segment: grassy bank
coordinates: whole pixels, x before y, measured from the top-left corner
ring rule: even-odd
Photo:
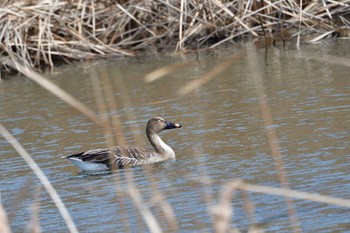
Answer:
[[[317,40],[336,31],[343,35],[343,28],[349,28],[350,24],[348,20],[350,0],[330,1],[313,1],[305,0],[301,2],[296,0],[276,1],[251,1],[245,0],[223,1],[215,0],[193,1],[176,0],[170,1],[161,0],[153,1],[120,0],[116,1],[103,0],[95,1],[62,0],[52,1],[23,1],[8,0],[0,3],[0,49],[2,58],[6,57],[27,67],[51,67],[60,62],[68,63],[75,60],[82,60],[124,55],[130,56],[141,50],[152,48],[160,49],[164,48],[179,51],[206,48],[214,48],[223,43],[229,43],[243,36],[249,36],[253,37],[266,36],[273,38],[285,39],[315,32],[314,39]],[[5,62],[3,58],[1,62],[2,68]]]

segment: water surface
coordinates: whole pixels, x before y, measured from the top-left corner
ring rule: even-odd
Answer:
[[[104,116],[117,116],[121,122],[123,134],[128,144],[148,145],[144,132],[145,124],[150,117],[158,115],[175,122],[183,124],[183,128],[162,133],[163,138],[176,152],[177,160],[154,165],[148,171],[140,167],[96,175],[82,173],[70,163],[59,157],[86,150],[108,146],[103,129],[75,110],[25,77],[18,76],[0,82],[0,121],[19,141],[43,170],[57,190],[81,232],[144,232],[148,230],[137,207],[133,203],[127,190],[127,177],[133,174],[135,186],[140,190],[145,205],[149,207],[164,231],[195,232],[212,232],[213,226],[210,208],[217,203],[224,184],[238,178],[257,184],[280,187],[277,172],[268,142],[267,133],[259,99],[252,75],[251,63],[245,56],[203,86],[185,96],[178,96],[176,92],[190,81],[201,77],[227,58],[244,49],[239,47],[204,53],[183,55],[153,55],[64,66],[44,75],[98,113],[102,106],[97,102],[92,81],[97,77],[104,92],[108,108]],[[291,187],[296,190],[329,195],[340,198],[350,198],[349,158],[350,154],[350,95],[349,66],[333,63],[321,58],[330,55],[350,60],[349,42],[345,40],[335,40],[313,45],[306,45],[300,50],[277,47],[258,51],[259,70],[273,121],[273,125],[281,150],[284,167]],[[35,200],[40,200],[40,222],[43,232],[68,232],[64,222],[47,193],[43,191],[38,194],[39,183],[30,169],[5,140],[1,138],[1,200],[8,214],[13,232],[23,232],[28,226]],[[336,206],[295,199],[295,204],[302,232],[342,232],[350,230],[350,210]],[[283,197],[251,193],[249,198],[254,202],[256,223],[260,223],[267,232],[288,232],[292,229]],[[233,197],[234,214],[231,226],[245,231],[250,223],[243,205],[243,197],[238,194]],[[151,83],[144,82],[144,75],[164,65],[177,64],[187,64],[170,75]],[[165,205],[160,199],[150,199],[161,192],[175,214],[178,228],[166,216],[160,207]]]

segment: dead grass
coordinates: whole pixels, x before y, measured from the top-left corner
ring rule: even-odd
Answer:
[[[214,48],[224,43],[232,42],[236,38],[247,36],[257,37],[261,36],[270,37],[274,40],[314,33],[317,41],[337,30],[342,35],[347,35],[350,25],[346,18],[350,4],[350,0],[326,1],[303,1],[302,4],[295,0],[266,1],[237,0],[231,1],[206,0],[202,1],[189,1],[179,0],[169,1],[161,0],[153,1],[149,0],[141,1],[132,0],[118,1],[101,0],[97,1],[70,1],[66,0],[46,1],[9,0],[0,2],[0,54],[26,67],[51,67],[60,62],[68,63],[75,60],[82,60],[124,55],[131,56],[137,51],[153,48],[164,48],[180,50],[197,49],[209,47]]]
[[[102,126],[107,136],[111,134],[110,128],[118,129],[114,138],[106,138],[109,145],[125,141],[119,119],[115,116],[110,119],[101,119],[87,107],[28,67],[38,67],[44,65],[53,66],[57,60],[68,62],[75,60],[124,55],[132,55],[134,51],[154,45],[159,46],[173,46],[178,50],[185,50],[192,47],[199,48],[210,45],[211,49],[240,36],[247,34],[254,36],[263,35],[273,41],[285,37],[284,31],[295,29],[296,36],[311,32],[318,33],[313,41],[319,40],[326,34],[330,34],[337,28],[334,23],[336,17],[345,27],[350,25],[342,15],[349,6],[350,1],[307,1],[300,5],[295,1],[265,1],[259,5],[254,1],[219,1],[215,0],[198,2],[172,1],[127,1],[123,3],[107,5],[107,1],[33,1],[32,5],[25,1],[6,1],[1,4],[0,12],[1,64],[19,71]],[[252,225],[248,232],[257,232],[263,229],[254,226],[254,205],[245,193],[252,192],[282,196],[286,198],[290,219],[294,232],[299,232],[298,222],[291,199],[301,199],[350,208],[350,200],[296,191],[289,187],[280,154],[280,150],[275,132],[267,126],[272,125],[273,121],[259,72],[252,72],[259,104],[266,129],[266,133],[279,176],[282,188],[277,188],[247,183],[241,180],[234,180],[224,185],[215,205],[208,201],[208,208],[212,216],[214,232],[239,232],[232,226],[234,211],[231,204],[236,195],[236,191],[243,191],[243,200]],[[167,202],[166,197],[157,187],[157,180],[150,178],[152,200],[145,200],[142,193],[134,183],[130,174],[126,194],[133,202],[150,232],[162,232],[170,228],[177,232],[179,228],[172,206]],[[0,132],[14,147],[33,170],[54,200],[71,232],[77,232],[75,225],[56,192],[39,167],[25,150],[1,124]],[[183,86],[178,93],[182,97],[210,81],[242,56],[254,54],[254,51],[238,53],[202,77]],[[113,101],[108,104],[104,102],[105,97],[111,97],[111,90],[102,94],[100,86],[109,87],[109,79],[102,74],[93,73],[90,78],[94,82],[96,99],[99,107],[99,112],[103,115],[110,109],[119,109]],[[151,82],[184,66],[176,65],[162,68],[148,75],[146,81]],[[5,211],[0,204],[0,232],[11,232]],[[166,218],[166,223],[162,223],[154,217],[153,210],[143,203],[152,203],[161,210]],[[41,230],[35,209],[31,228]],[[257,59],[252,56],[250,67],[259,67]],[[128,94],[124,89],[123,102],[128,103]],[[134,113],[128,112],[127,119],[135,119]],[[146,172],[151,173],[150,168],[145,166]],[[215,197],[206,197],[212,200]]]

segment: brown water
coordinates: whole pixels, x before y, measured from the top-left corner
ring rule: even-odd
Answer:
[[[149,186],[154,183],[164,195],[174,211],[180,232],[212,232],[212,218],[208,207],[216,203],[224,184],[238,178],[257,184],[280,187],[276,170],[269,146],[263,118],[252,74],[251,62],[244,57],[196,91],[180,98],[175,92],[189,81],[199,78],[219,64],[222,59],[236,53],[241,48],[229,48],[225,50],[199,54],[199,60],[192,54],[181,56],[164,56],[156,54],[149,56],[88,63],[62,67],[46,75],[51,80],[98,113],[91,77],[111,80],[114,100],[106,97],[106,102],[116,104],[116,109],[108,109],[107,116],[119,116],[127,143],[148,145],[143,131],[147,120],[155,115],[183,124],[183,128],[162,133],[163,138],[177,153],[177,161],[153,165],[151,175],[155,182],[150,182],[148,172],[139,167],[98,175],[80,173],[78,169],[60,156],[95,148],[107,147],[103,129],[25,77],[19,76],[0,82],[0,121],[28,151],[43,170],[59,193],[78,228],[82,232],[144,232],[149,230],[127,194],[126,175],[133,172],[135,184],[142,194],[144,201],[151,209],[164,231],[173,230],[159,207],[159,201],[152,205],[149,199],[154,193],[154,188]],[[350,44],[349,40],[336,40],[314,45],[305,45],[301,50],[272,48],[265,54],[264,50],[258,51],[260,70],[277,137],[280,145],[284,166],[292,189],[350,199],[350,176],[349,172],[350,144],[350,66],[331,61],[326,55],[349,60]],[[30,169],[5,140],[1,138],[1,200],[8,214],[13,232],[23,232],[28,226],[35,197],[40,201],[40,222],[43,232],[67,232],[64,221],[46,192],[42,190],[40,197],[36,197],[38,182]],[[295,204],[302,232],[341,232],[350,231],[350,210],[336,206],[300,200],[296,200]],[[259,194],[250,194],[255,205],[256,223],[262,223],[267,232],[289,232],[292,228],[284,201],[281,197]],[[178,63],[187,63],[187,66],[164,78],[151,83],[145,83],[143,79],[145,74],[163,66]],[[234,214],[231,225],[243,230],[247,229],[249,222],[239,194],[233,197]],[[103,90],[110,89],[104,85]]]

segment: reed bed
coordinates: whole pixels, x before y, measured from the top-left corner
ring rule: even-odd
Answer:
[[[140,50],[155,46],[159,48],[171,48],[177,51],[204,48],[214,48],[244,35],[270,37],[274,40],[278,37],[288,37],[284,32],[294,30],[297,37],[305,33],[317,33],[311,41],[315,41],[335,31],[341,26],[350,27],[345,15],[349,6],[350,0],[336,1],[308,1],[300,2],[292,0],[280,1],[179,1],[103,1],[44,1],[6,1],[0,4],[0,24],[1,52],[0,63],[4,66],[16,69],[100,125],[107,135],[111,135],[110,128],[121,129],[120,120],[116,116],[109,119],[101,118],[73,97],[39,74],[28,68],[49,66],[53,67],[58,61],[65,62],[125,55],[129,56]],[[232,227],[234,211],[230,205],[238,192],[242,193],[252,227],[247,232],[263,231],[263,226],[255,226],[254,204],[246,194],[251,192],[282,196],[286,198],[291,223],[294,232],[300,232],[299,225],[291,199],[301,199],[350,208],[350,200],[292,190],[289,186],[281,159],[276,133],[270,128],[266,133],[279,176],[281,188],[277,188],[248,183],[241,180],[233,180],[223,186],[218,197],[210,197],[213,202],[208,202],[208,209],[212,219],[214,232],[240,232]],[[157,181],[150,176],[153,200],[147,200],[135,184],[131,173],[128,178],[128,186],[123,195],[128,196],[134,203],[136,212],[140,214],[150,232],[162,232],[171,229],[177,233],[179,227],[171,205],[167,202],[165,194],[157,188]],[[4,126],[0,125],[0,134],[9,142],[28,164],[52,198],[63,217],[69,232],[79,232],[55,189],[32,158],[8,131]],[[100,114],[104,115],[108,109],[119,109],[115,102],[108,104],[104,102],[105,96],[111,96],[112,90],[102,93],[100,86],[110,87],[108,78],[102,74],[92,73],[91,77]],[[189,83],[181,88],[179,96],[185,95],[202,85],[213,80],[215,76],[237,61],[245,53],[241,52],[212,70],[194,83]],[[272,125],[272,119],[262,80],[258,72],[252,72],[254,82],[265,126]],[[146,76],[145,81],[151,82],[183,66],[178,65],[174,67],[164,67]],[[166,217],[166,224],[155,218],[152,210],[143,203],[155,203]],[[0,232],[11,232],[5,211],[0,204]],[[106,138],[109,145],[125,141],[122,130],[117,130],[113,138]],[[259,66],[254,50],[247,50],[251,57],[251,67]],[[40,233],[40,221],[33,221],[34,227]],[[124,102],[128,102],[128,93],[123,92]],[[129,120],[135,117],[131,111],[127,115]],[[122,219],[126,224],[128,220]]]
[[[314,40],[318,40],[334,32],[338,32],[342,35],[346,35],[350,24],[348,20],[350,0],[299,1],[295,0],[265,1],[244,0],[224,1],[215,0],[193,1],[176,0],[168,1],[164,0],[146,1],[127,0],[111,1],[107,0],[91,1],[79,0],[71,1],[65,0],[47,1],[8,0],[0,2],[0,50],[1,56],[8,57],[26,67],[36,68],[51,67],[60,62],[68,63],[73,61],[118,56],[133,56],[135,52],[156,47],[158,49],[171,49],[176,51],[203,48],[214,48],[222,44],[231,42],[236,38],[240,38],[244,36],[255,37],[272,35],[273,38],[297,36],[307,33],[316,33]]]

